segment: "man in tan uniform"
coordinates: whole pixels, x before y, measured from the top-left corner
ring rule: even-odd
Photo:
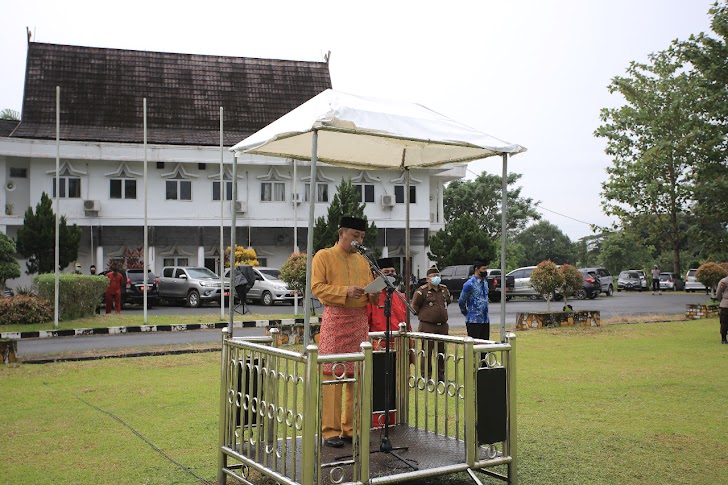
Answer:
[[[318,251],[312,259],[311,291],[325,306],[322,317],[319,338],[319,353],[323,355],[360,352],[360,344],[368,340],[368,324],[367,305],[369,301],[376,303],[378,295],[374,294],[368,297],[363,288],[373,279],[368,262],[351,243],[362,243],[366,232],[366,220],[346,216],[341,219],[337,242],[334,246]],[[342,385],[323,385],[322,396],[322,435],[326,446],[338,448],[353,439],[353,409],[354,391],[353,382]],[[324,380],[335,380],[335,375],[342,377],[353,376],[354,366],[352,362],[347,362],[345,368],[338,365],[332,369],[332,364],[324,364]],[[342,387],[345,394],[346,403],[342,413]]]
[[[449,331],[447,306],[452,300],[450,293],[445,285],[440,284],[439,270],[434,266],[427,271],[427,283],[416,290],[412,300],[412,306],[419,318],[419,332],[447,335]],[[428,342],[426,361],[421,363],[421,373],[426,379],[430,379],[432,375],[432,354],[435,342]],[[444,342],[438,342],[437,352],[443,356],[438,355],[437,373],[439,381],[445,381],[445,363],[444,358],[445,346]]]

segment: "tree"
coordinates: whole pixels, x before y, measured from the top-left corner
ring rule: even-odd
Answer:
[[[728,227],[725,223],[725,215],[728,211],[728,198],[724,196],[728,191],[728,165],[724,162],[728,157],[728,76],[728,3],[715,4],[709,11],[712,17],[711,28],[719,37],[712,37],[704,32],[690,37],[687,41],[674,43],[679,54],[700,75],[696,77],[700,96],[695,96],[690,100],[700,128],[697,132],[702,141],[694,146],[696,166],[692,173],[694,186],[694,202],[691,207],[694,217],[690,232],[691,240],[696,241],[704,259],[728,260]]]
[[[554,296],[555,291],[564,286],[564,276],[558,269],[557,265],[550,260],[546,260],[539,263],[536,268],[532,271],[530,280],[531,284],[536,291],[544,296],[547,302],[547,311],[551,311],[550,303]]]
[[[445,222],[449,223],[464,215],[469,215],[474,218],[479,228],[484,231],[492,238],[499,238],[501,234],[501,217],[502,177],[482,172],[475,180],[465,181],[454,181],[447,185],[443,193],[443,206]],[[520,231],[532,220],[540,220],[540,215],[536,210],[532,199],[521,197],[521,187],[507,189],[507,232],[512,233]],[[513,186],[521,178],[523,174],[509,173],[507,183],[508,187]]]
[[[35,214],[30,206],[25,213],[23,226],[17,232],[17,250],[23,257],[28,259],[26,265],[28,274],[54,272],[55,250],[55,214],[52,208],[52,203],[47,194],[43,191],[40,202],[37,204]],[[81,235],[81,230],[77,225],[67,226],[66,216],[61,216],[59,226],[59,269],[65,268],[78,257],[78,251]]]
[[[246,248],[240,245],[236,245],[235,254],[235,266],[243,265],[258,266],[260,264],[257,259],[257,255],[256,251],[252,248]],[[230,247],[227,247],[225,253],[225,267],[230,267]]]
[[[615,275],[624,270],[633,269],[643,269],[648,267],[650,262],[654,260],[649,247],[642,245],[634,235],[625,231],[615,231],[604,238],[601,247],[601,251],[599,259],[600,264],[608,269],[610,273]]]
[[[307,253],[293,253],[284,264],[280,267],[280,279],[287,283],[288,288],[300,294],[305,292],[306,277],[307,257]]]
[[[13,120],[17,121],[20,120],[20,114],[18,111],[6,108],[1,111],[0,112],[0,120]]]
[[[496,245],[493,238],[481,229],[477,222],[475,217],[469,214],[465,214],[445,224],[445,228],[432,235],[429,241],[430,251],[428,255],[429,259],[436,261],[440,267],[459,264],[469,264],[476,259],[494,262],[496,254]]]
[[[317,218],[315,225],[313,238],[314,252],[327,247],[331,246],[338,241],[338,230],[341,217],[345,215],[360,218],[367,221],[367,217],[364,214],[365,203],[360,202],[360,196],[350,178],[346,180],[342,179],[341,183],[337,188],[337,193],[333,198],[329,206],[326,218],[322,217]],[[377,232],[376,224],[372,223],[368,225],[364,241],[365,247],[374,248],[376,245]]]
[[[521,265],[535,265],[542,261],[549,259],[557,264],[562,264],[573,262],[574,258],[574,253],[572,244],[569,238],[556,226],[545,220],[531,226],[523,231],[515,237],[516,242],[520,243],[524,249],[524,258],[521,262]]]
[[[10,237],[3,233],[0,233],[0,290],[4,289],[6,280],[20,277],[21,275],[20,266],[15,256],[16,254],[16,244]]]
[[[699,267],[696,272],[696,279],[708,288],[715,294],[719,281],[727,276],[728,276],[728,271],[724,265],[713,262],[708,262]]]
[[[694,195],[694,176],[696,164],[696,148],[705,142],[705,134],[700,132],[703,125],[693,111],[693,100],[700,96],[699,79],[695,72],[686,69],[676,50],[672,48],[649,55],[649,63],[631,62],[626,75],[614,77],[608,88],[611,93],[620,93],[626,102],[622,107],[602,109],[600,117],[603,123],[594,134],[607,140],[606,153],[612,157],[612,165],[607,168],[608,178],[602,185],[603,207],[606,214],[618,217],[624,229],[638,235],[638,228],[648,234],[641,242],[645,244],[659,240],[665,240],[673,252],[673,271],[680,272],[681,219],[688,210]]]
[[[584,278],[577,268],[568,264],[564,264],[558,268],[558,271],[561,275],[563,279],[563,285],[561,288],[561,292],[564,297],[564,304],[566,305],[569,296],[576,295],[581,291],[583,291],[584,282]]]

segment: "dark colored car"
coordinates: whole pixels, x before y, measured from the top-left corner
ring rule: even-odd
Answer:
[[[474,274],[474,265],[455,265],[445,267],[440,271],[441,283],[447,286],[454,300],[458,298],[466,281]],[[489,301],[494,302],[499,302],[501,297],[501,289],[500,285],[502,280],[500,269],[488,269],[488,273],[487,277],[489,294]],[[514,281],[512,277],[506,276],[506,292],[508,293],[513,290]],[[421,278],[412,290],[414,292],[418,287],[427,283],[426,278]]]
[[[584,279],[583,287],[576,292],[574,296],[578,299],[594,299],[599,295],[602,289],[599,277],[597,276],[595,272],[591,272],[583,269],[578,270],[582,275]]]
[[[643,291],[644,287],[643,279],[637,271],[623,271],[619,273],[617,285],[618,292],[623,290],[628,291],[630,290]]]
[[[121,289],[121,300],[122,306],[125,304],[137,304],[142,305],[143,303],[145,289],[144,284],[144,275],[142,269],[130,269],[120,271],[125,283]],[[146,291],[147,293],[147,308],[151,308],[159,304],[159,295],[157,278],[152,271],[148,271]],[[105,277],[108,271],[104,271],[100,275]],[[105,305],[105,294],[102,298],[102,304]]]

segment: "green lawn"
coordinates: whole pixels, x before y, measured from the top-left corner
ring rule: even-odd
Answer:
[[[724,452],[728,449],[728,346],[720,346],[717,319],[697,321],[518,331],[518,443],[519,482],[529,484],[726,483],[728,467]],[[0,483],[108,483],[191,484],[199,481],[190,473],[169,461],[109,413],[119,418],[171,458],[206,480],[215,480],[220,353],[213,353],[32,365],[0,365],[0,424],[4,432],[0,456]],[[444,479],[420,480],[419,484],[472,484],[463,474]],[[503,483],[483,476],[483,483]]]

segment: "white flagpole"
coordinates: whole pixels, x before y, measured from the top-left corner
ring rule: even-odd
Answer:
[[[55,192],[56,197],[55,226],[55,238],[54,249],[55,253],[54,260],[55,275],[54,288],[54,327],[57,328],[59,324],[59,267],[60,263],[59,244],[60,216],[60,159],[60,86],[56,86],[56,169]]]
[[[223,161],[224,157],[223,144],[223,107],[220,107],[220,165],[219,169],[220,189],[220,246],[219,257],[221,284],[222,285],[221,292],[220,315],[221,322],[225,319],[225,300],[224,295],[225,291],[224,284],[224,275],[225,271],[224,264],[224,245],[223,241],[224,231],[224,212],[225,186],[223,176]],[[229,299],[234,299],[232,280],[233,275],[231,268],[230,277]]]
[[[143,133],[144,155],[143,173],[144,199],[144,235],[143,233],[144,242],[143,273],[144,277],[143,282],[144,286],[143,299],[143,321],[145,325],[148,323],[148,311],[147,307],[148,297],[148,269],[150,265],[149,253],[148,230],[148,201],[147,156],[147,99],[143,97]]]

